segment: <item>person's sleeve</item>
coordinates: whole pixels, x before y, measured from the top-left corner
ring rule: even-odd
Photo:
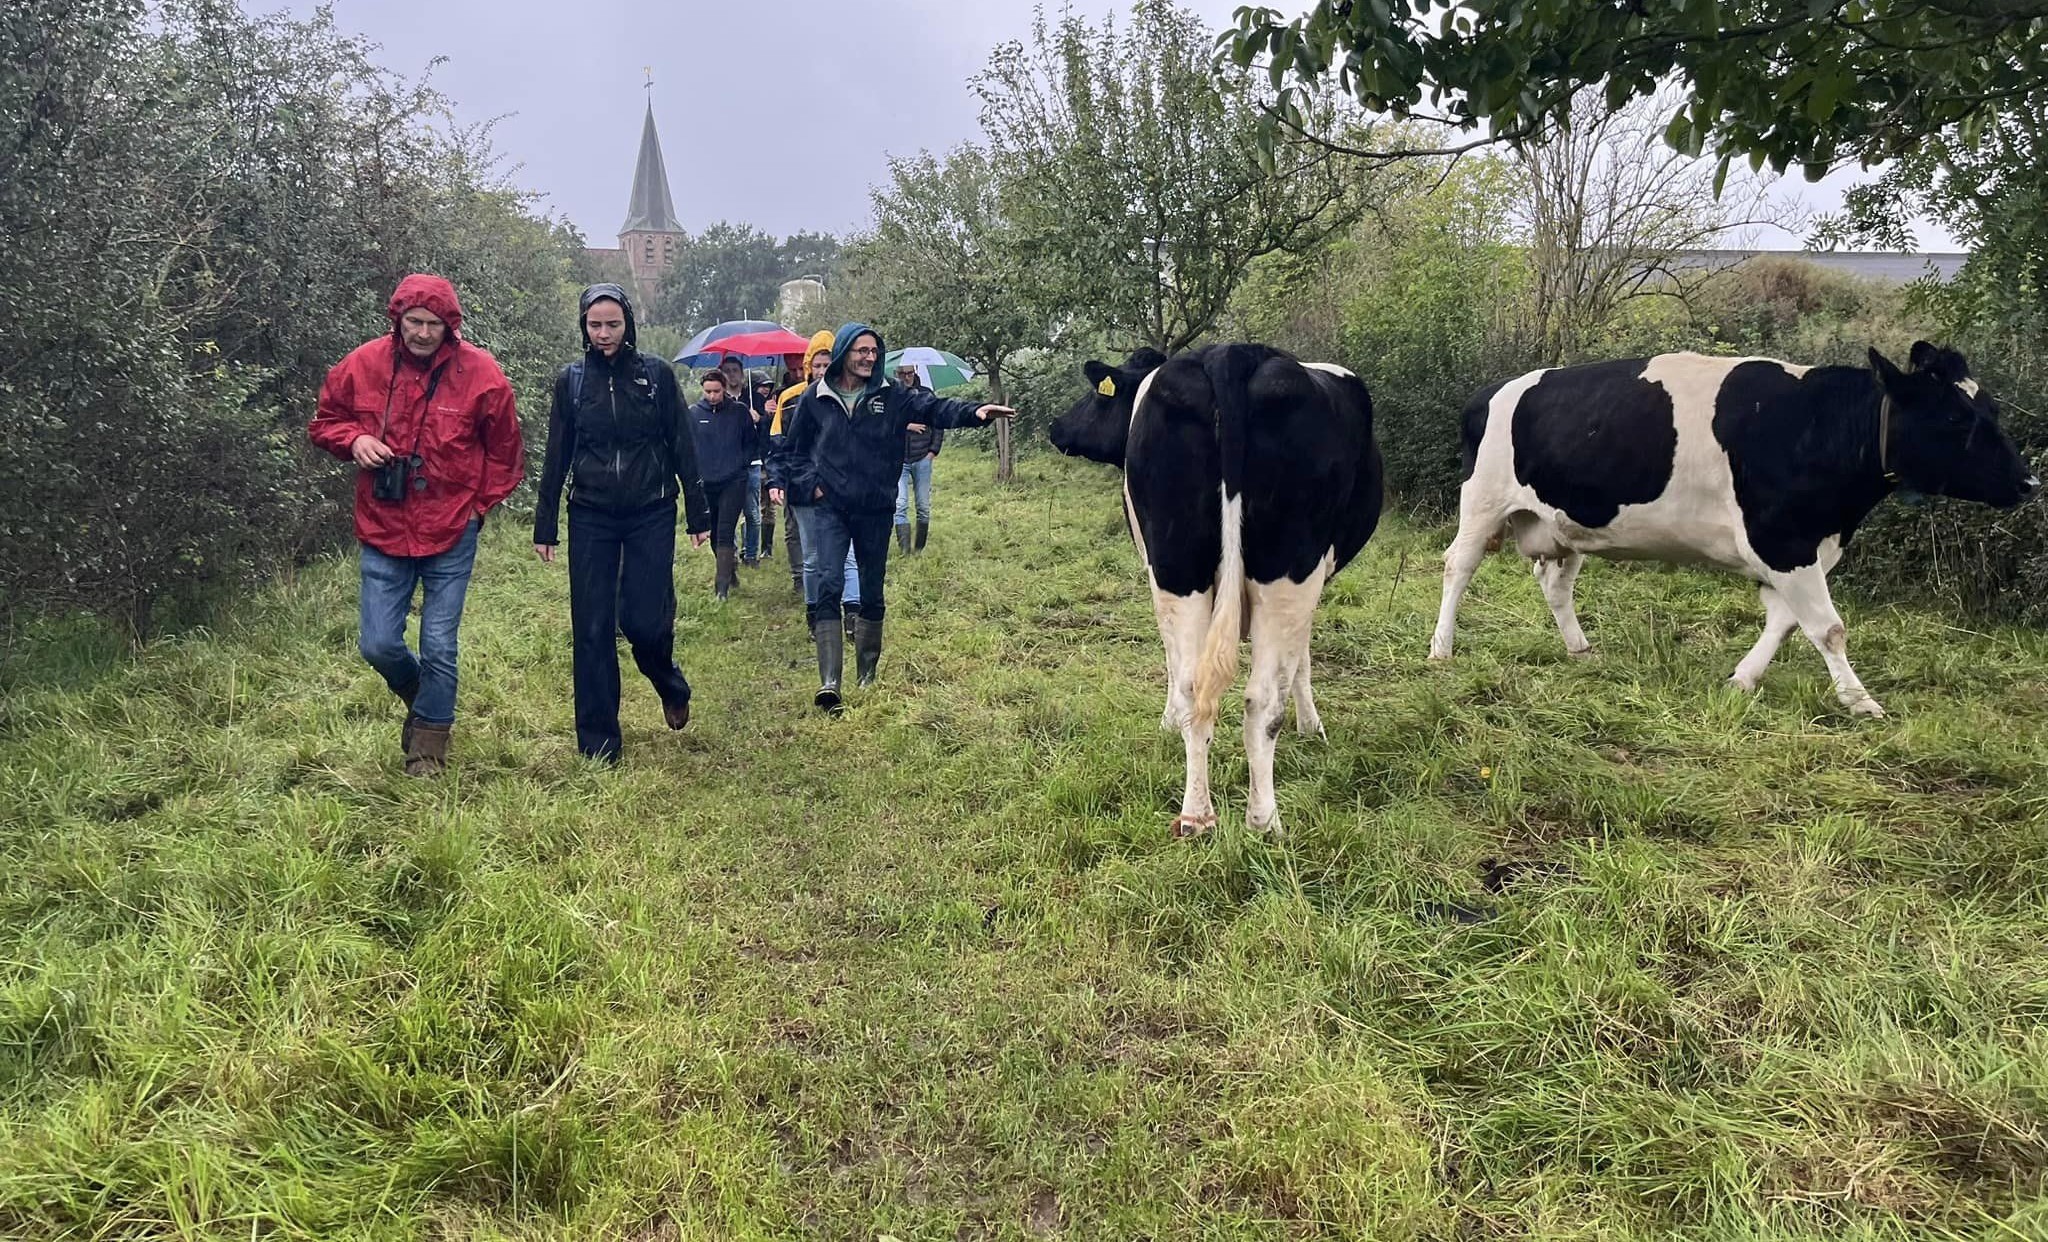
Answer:
[[[908,393],[904,405],[907,423],[923,423],[936,431],[949,428],[978,427],[985,425],[977,415],[981,404],[936,396],[929,391],[919,390]]]
[[[815,399],[808,394],[797,402],[793,415],[785,425],[784,442],[774,458],[773,475],[781,489],[799,505],[812,503],[818,484],[812,454],[818,430],[814,407]]]
[[[328,370],[317,400],[315,415],[308,428],[309,437],[314,445],[338,458],[351,460],[353,443],[364,434],[369,434],[375,429],[364,426],[355,413],[353,370],[345,361]]]
[[[559,541],[559,511],[561,494],[570,464],[574,461],[576,432],[571,405],[565,395],[568,373],[566,368],[558,374],[552,391],[548,436],[542,472],[538,483],[533,542],[537,545],[556,545]]]
[[[687,532],[693,535],[710,531],[713,523],[700,473],[693,435],[673,370],[665,361],[660,361],[657,379],[657,391],[668,430],[670,454],[682,492]]]
[[[514,390],[500,371],[496,382],[483,395],[480,430],[484,453],[484,459],[478,506],[480,516],[500,504],[518,487],[525,474],[525,450]]]

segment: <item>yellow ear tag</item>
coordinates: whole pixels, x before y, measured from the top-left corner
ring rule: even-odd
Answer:
[[[1097,386],[1098,393],[1104,396],[1113,397],[1116,391],[1113,378],[1106,376]]]

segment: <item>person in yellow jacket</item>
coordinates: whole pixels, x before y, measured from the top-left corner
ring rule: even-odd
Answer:
[[[784,389],[779,395],[770,425],[769,440],[771,446],[779,446],[787,423],[804,391],[819,382],[828,363],[835,336],[831,330],[821,330],[813,335],[805,352],[800,381]],[[795,501],[792,497],[784,506],[785,546],[794,589],[811,603],[809,586],[814,577],[815,567],[808,564],[809,551],[802,548],[799,527],[794,511]]]

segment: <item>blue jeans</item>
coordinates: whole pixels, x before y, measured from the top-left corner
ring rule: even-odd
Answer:
[[[914,463],[907,463],[902,467],[894,523],[899,526],[908,524],[911,502],[914,494],[917,522],[928,525],[930,521],[933,457],[927,456]]]
[[[892,526],[887,512],[848,516],[827,503],[801,508],[807,564],[807,614],[812,624],[823,618],[839,619],[847,580],[847,561],[852,561],[859,594],[859,616],[878,623],[885,617],[884,581]],[[815,592],[809,588],[812,577],[816,579]]]
[[[741,552],[741,559],[750,562],[756,560],[759,552],[762,521],[762,509],[763,465],[757,463],[748,466],[743,503],[744,525]]]
[[[820,579],[816,554],[811,536],[812,523],[807,516],[813,506],[792,508],[788,512],[789,518],[799,531],[803,592],[808,611],[814,611]],[[842,569],[842,604],[857,607],[860,603],[858,564],[853,544],[849,540]]]
[[[417,682],[419,689],[411,710],[419,721],[442,726],[453,722],[457,687],[458,629],[473,565],[481,522],[473,517],[453,547],[432,557],[394,557],[367,545],[361,546],[360,630],[359,649],[364,659],[381,675],[395,694]],[[422,589],[419,652],[415,655],[405,642],[406,621],[416,587]]]

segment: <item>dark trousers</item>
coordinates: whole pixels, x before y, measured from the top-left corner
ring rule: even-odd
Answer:
[[[816,598],[808,604],[808,616],[813,624],[821,618],[839,619],[845,578],[844,565],[850,543],[857,563],[860,616],[879,623],[885,616],[884,580],[893,527],[893,514],[887,511],[876,514],[846,514],[825,502],[797,509],[810,555],[815,557],[818,578]]]
[[[714,548],[735,547],[735,526],[743,514],[750,481],[748,474],[744,472],[731,479],[716,483],[706,482],[707,501],[713,515],[712,544]]]
[[[615,512],[570,501],[568,561],[573,648],[573,681],[578,749],[587,756],[614,758],[622,747],[619,721],[620,675],[615,638],[623,630],[636,663],[666,706],[689,701],[692,689],[674,660],[675,598],[673,576],[676,536],[676,502],[667,500],[644,508]]]
[[[801,581],[803,556],[800,531],[795,508],[785,505],[783,509],[785,551],[793,580]]]

